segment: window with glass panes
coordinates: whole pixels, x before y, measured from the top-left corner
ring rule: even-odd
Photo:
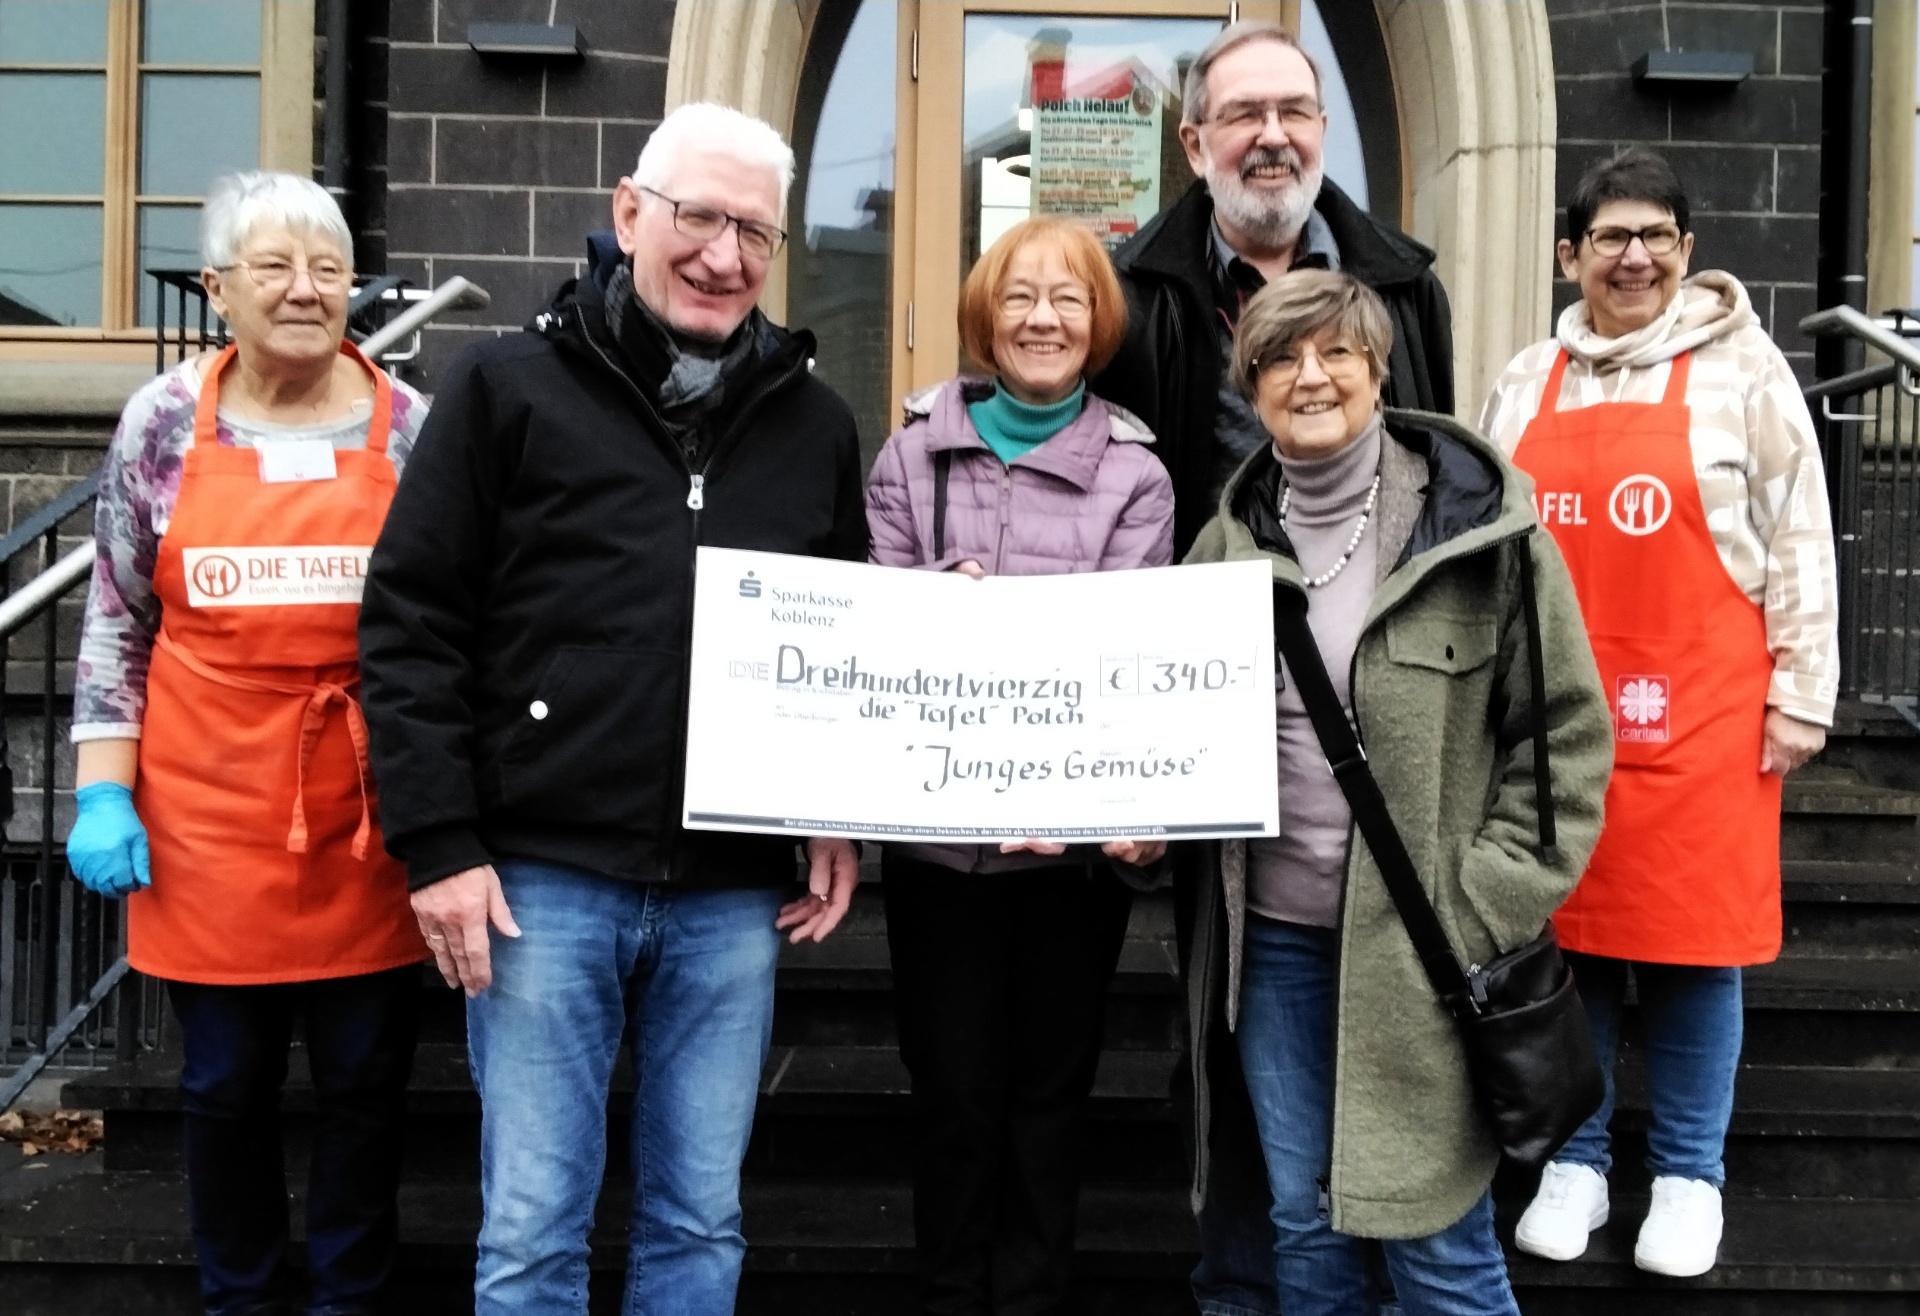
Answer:
[[[155,286],[147,271],[158,268],[198,270],[198,210],[211,179],[223,172],[275,162],[263,143],[287,137],[269,125],[276,80],[271,59],[275,24],[304,18],[307,55],[311,57],[312,5],[281,0],[0,0],[0,278],[0,337],[102,338],[134,335],[155,322]]]

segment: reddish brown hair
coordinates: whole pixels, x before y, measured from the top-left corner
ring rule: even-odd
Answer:
[[[1125,335],[1127,319],[1125,299],[1105,248],[1086,228],[1067,220],[1042,216],[1020,221],[996,240],[975,264],[962,285],[957,319],[961,346],[972,360],[990,370],[997,369],[992,346],[998,312],[997,301],[1014,257],[1029,244],[1046,243],[1059,252],[1069,271],[1087,288],[1090,300],[1088,357],[1082,372],[1090,376],[1104,367],[1118,350]]]

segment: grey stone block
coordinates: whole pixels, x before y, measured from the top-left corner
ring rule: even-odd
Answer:
[[[657,120],[662,115],[667,65],[662,61],[596,55],[590,50],[582,60],[548,65],[547,71],[545,113],[549,115],[638,120]]]
[[[589,232],[611,228],[611,190],[597,188],[593,191],[536,193],[534,199],[534,255],[574,259],[584,259],[584,237]]]
[[[388,235],[390,251],[406,255],[432,255],[442,253],[489,255],[525,254],[530,246],[528,192],[518,189],[446,189],[390,186],[388,201]]]
[[[388,103],[394,112],[430,112],[499,115],[534,115],[540,113],[541,75],[539,64],[484,60],[464,46],[459,48],[395,47],[389,54]]]
[[[434,147],[434,179],[437,184],[503,184],[551,187],[590,187],[598,185],[598,127],[591,123],[551,122],[534,119],[443,119],[436,123]]]

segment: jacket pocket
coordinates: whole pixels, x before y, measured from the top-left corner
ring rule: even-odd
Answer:
[[[1498,647],[1498,631],[1493,619],[1426,614],[1390,618],[1386,628],[1387,654],[1394,662],[1451,675],[1460,675],[1477,669],[1492,659]]]
[[[501,760],[503,804],[516,813],[537,815],[542,821],[651,833],[659,829],[675,767],[681,659],[679,654],[661,650],[563,647],[550,656],[519,710]]]

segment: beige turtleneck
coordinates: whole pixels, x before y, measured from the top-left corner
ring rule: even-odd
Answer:
[[[1337,925],[1352,817],[1289,674],[1282,662],[1277,670],[1276,713],[1280,831],[1277,837],[1251,841],[1248,849],[1249,908],[1261,916],[1328,929]],[[1290,497],[1285,529],[1304,573],[1311,578],[1329,570],[1347,546],[1380,466],[1384,437],[1378,413],[1358,437],[1332,456],[1304,462],[1277,453]],[[1351,717],[1350,675],[1353,655],[1376,584],[1379,535],[1371,517],[1351,558],[1331,582],[1308,591],[1308,621],[1335,691]]]

